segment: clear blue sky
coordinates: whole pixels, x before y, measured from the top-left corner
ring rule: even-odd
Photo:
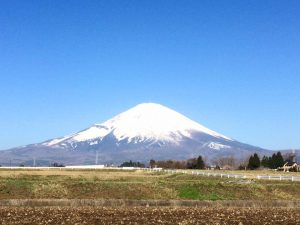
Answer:
[[[83,1],[45,0],[27,1],[1,0],[0,9],[0,149],[38,142],[71,133],[85,128],[96,122],[101,122],[137,104],[144,102],[153,102],[160,103],[176,110],[212,129],[238,140],[251,144],[273,149],[300,147],[300,1],[222,0],[223,1],[158,0]]]

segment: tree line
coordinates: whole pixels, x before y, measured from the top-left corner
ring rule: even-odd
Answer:
[[[131,160],[128,162],[124,162],[119,166],[122,167],[138,167],[143,168],[146,166],[142,163],[138,162],[134,162]]]
[[[278,153],[275,153],[271,156],[263,156],[263,157],[260,161],[260,159],[257,153],[254,153],[256,154],[250,156],[247,168],[253,170],[260,168],[261,167],[273,169],[276,169],[283,166],[285,162],[281,152],[276,152]]]
[[[201,155],[196,158],[192,158],[187,160],[162,160],[156,161],[153,159],[150,160],[149,165],[150,168],[155,168],[176,169],[204,169],[205,167],[205,163]],[[119,166],[122,167],[139,167],[144,168],[145,166],[145,164],[138,162],[134,162],[131,160],[129,161],[124,162]]]
[[[150,160],[149,165],[151,168],[160,167],[158,168],[175,169],[204,169],[206,165],[205,164],[204,160],[201,155],[196,158],[192,158],[187,160],[159,160],[161,161]]]
[[[244,170],[245,169],[254,170],[262,167],[265,168],[276,169],[283,166],[285,162],[290,161],[293,156],[285,156],[286,160],[284,158],[280,152],[276,152],[271,156],[264,156],[260,159],[259,155],[256,153],[250,156],[248,160],[245,160],[239,164],[233,156],[227,157],[223,157],[212,161],[214,164],[213,169],[240,169]],[[152,158],[149,162],[149,167],[152,168],[159,167],[157,168],[174,169],[202,169],[209,168],[205,161],[200,154],[197,158],[193,158],[186,160],[162,160],[156,161]],[[122,167],[145,167],[145,164],[138,162],[134,162],[130,160],[129,162],[125,162],[120,165]]]

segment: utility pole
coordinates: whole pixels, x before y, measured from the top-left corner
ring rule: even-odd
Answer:
[[[96,151],[96,154],[95,165],[98,165],[98,151]]]

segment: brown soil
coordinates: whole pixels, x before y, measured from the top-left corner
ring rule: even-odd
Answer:
[[[32,225],[39,224],[94,224],[170,224],[194,224],[235,224],[239,225],[246,224],[300,224],[300,210],[297,208],[223,208],[203,207],[199,208],[185,207],[172,208],[162,207],[118,207],[114,208],[92,207],[79,207],[75,208],[67,207],[38,207],[34,208],[30,207],[0,207],[0,224],[28,224]]]

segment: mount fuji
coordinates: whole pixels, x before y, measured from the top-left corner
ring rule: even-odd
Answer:
[[[103,123],[94,125],[82,131],[59,138],[52,139],[41,143],[24,146],[3,151],[0,151],[0,164],[5,165],[9,161],[15,164],[32,164],[33,160],[42,165],[45,165],[55,161],[66,164],[94,164],[96,155],[97,157],[96,161],[100,163],[120,163],[126,160],[131,160],[143,162],[147,162],[151,159],[159,160],[174,159],[186,159],[200,155],[204,156],[208,161],[216,158],[232,156],[238,158],[246,157],[255,152],[262,154],[270,152],[264,149],[239,142],[207,128],[196,122],[173,110],[159,104],[151,103],[142,103],[122,113]]]

